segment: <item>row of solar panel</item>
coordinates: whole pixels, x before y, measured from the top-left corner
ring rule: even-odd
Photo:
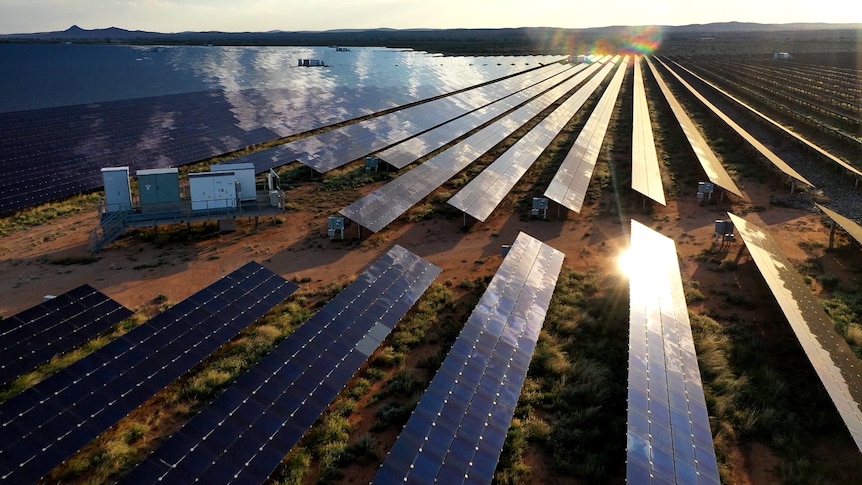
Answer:
[[[560,82],[581,70],[584,66],[573,68],[566,66],[546,79],[525,88],[465,116],[451,121],[422,134],[391,147],[376,155],[393,166],[401,168],[457,139],[508,111],[513,109],[547,89],[552,85]]]
[[[767,230],[742,218],[729,213],[729,217],[743,240],[751,256],[781,308],[801,346],[836,407],[858,448],[862,452],[862,375],[858,372],[862,362],[839,333],[834,324],[801,276],[783,253],[775,240]]]
[[[609,63],[601,71],[521,138],[491,164],[450,199],[447,203],[480,221],[485,221],[504,198],[575,114],[598,88],[614,65]],[[623,65],[617,70],[625,70]]]
[[[545,192],[544,196],[575,212],[579,213],[585,198],[587,189],[605,137],[612,112],[622,84],[629,58],[626,56],[581,131],[574,144],[565,157],[554,177]]]
[[[798,133],[762,113],[718,86],[693,73],[681,65],[677,63],[678,66],[718,92],[735,103],[735,104],[744,108],[784,134],[798,141],[810,149],[816,152],[822,157],[840,166],[858,178],[862,176],[862,172],[856,167],[846,161],[827,151],[822,147],[815,144]],[[857,96],[846,89],[842,93],[855,100]],[[862,106],[856,105],[856,112],[862,110]]]
[[[0,385],[5,385],[21,375],[50,360],[53,356],[67,352],[111,328],[134,313],[92,287],[85,284],[33,307],[0,321],[0,354],[4,355],[0,367]]]
[[[794,180],[812,186],[814,185],[801,175],[771,150],[750,133],[742,127],[720,109],[707,99],[678,73],[677,69],[684,71],[686,70],[673,61],[669,61],[671,65],[656,57],[657,62],[696,98],[708,109],[739,135],[744,141],[756,150],[776,168]]]
[[[19,394],[0,404],[0,478],[21,483],[34,482],[142,403],[193,367],[296,290],[297,286],[256,263],[249,263],[103,347]]]
[[[741,193],[736,185],[691,119],[671,91],[649,58],[647,58],[646,62],[654,78],[670,107],[676,119],[687,139],[694,153],[701,165],[710,182],[741,197]]]
[[[503,117],[377,190],[341,210],[340,213],[372,231],[379,231],[452,177],[462,170],[583,81],[599,68],[599,64],[588,67],[582,65],[565,73],[565,79],[551,78],[540,84],[527,89],[501,101],[502,104],[493,104],[459,120],[466,120],[473,116],[483,119],[488,116],[495,118],[509,109],[518,108]],[[460,136],[461,127],[447,136]]]
[[[229,388],[123,479],[127,483],[152,483],[159,481],[190,483],[196,480],[205,483],[263,483],[284,457],[299,440],[438,275],[440,269],[401,247],[395,246],[375,262],[354,281]]]
[[[665,199],[657,153],[644,83],[642,68],[642,57],[638,56],[635,60],[634,65],[633,88],[634,86],[632,118],[633,122],[632,131],[632,189],[655,201],[660,204],[665,205]]]
[[[0,213],[7,213],[29,206],[100,187],[99,167],[115,164],[118,156],[134,169],[182,165],[284,136],[303,132],[469,87],[456,76],[447,76],[448,82],[415,86],[412,92],[372,87],[334,87],[310,99],[298,98],[295,91],[282,89],[195,93],[67,108],[76,114],[69,117],[62,116],[63,109],[39,110],[11,115],[0,114],[0,124],[10,136],[0,146],[4,160],[11,160],[3,168],[0,179]],[[78,159],[84,172],[97,174],[94,178],[85,177],[74,183],[78,177],[66,172],[69,161]],[[66,120],[54,130],[46,129],[46,124],[55,119]],[[52,184],[45,184],[44,170],[53,173]],[[504,76],[523,69],[512,65]],[[110,109],[116,103],[121,103],[124,109]],[[12,185],[23,179],[23,186]]]
[[[709,420],[680,274],[676,248],[672,240],[633,220],[631,224],[631,243],[627,257],[630,292],[630,317],[627,432],[627,461],[626,482],[631,483],[720,483]]]
[[[556,64],[486,85],[410,107],[306,138],[241,157],[238,162],[253,163],[258,173],[298,160],[319,172],[325,172],[339,167],[361,157],[401,141],[482,106],[490,100],[494,101],[506,96],[516,89],[522,88],[537,75],[545,76],[563,69],[562,65]]]
[[[491,483],[538,337],[563,261],[563,253],[521,232],[464,327],[461,333],[381,466],[373,483]]]
[[[350,144],[342,149],[332,149],[331,153],[322,151],[315,146],[303,147],[305,140],[300,141],[299,151],[303,153],[300,161],[319,172],[327,171],[338,167],[350,161],[392,145],[501,99],[536,82],[536,77],[545,78],[567,68],[559,63],[510,78],[408,108],[364,122],[351,125],[338,133],[328,132],[321,136],[322,147],[340,147],[336,140],[330,138],[330,134],[341,137]],[[361,133],[368,134],[362,138]]]

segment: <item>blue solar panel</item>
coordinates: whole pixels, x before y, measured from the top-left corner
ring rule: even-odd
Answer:
[[[720,483],[702,386],[697,363],[679,269],[676,250],[673,241],[632,220],[630,259],[639,263],[630,273],[630,323],[627,458],[627,482],[632,483],[702,483]]]
[[[262,483],[353,376],[368,356],[356,350],[358,343],[374,332],[383,339],[389,330],[415,302],[439,273],[440,269],[399,246],[395,246],[313,316],[185,426],[181,430],[182,435],[194,437],[178,447],[172,437],[123,480],[127,483],[138,483],[156,475],[168,481],[190,482],[196,479],[204,483],[228,483],[236,476],[242,483]],[[206,436],[217,436],[227,444],[214,447],[196,446]],[[400,301],[406,302],[401,313],[395,314],[389,307]],[[384,333],[376,323],[381,321],[386,321]],[[249,400],[249,395],[250,389],[256,390]],[[174,468],[163,464],[178,464]]]
[[[255,312],[233,313],[224,309],[210,317],[191,322],[185,320],[184,315],[195,316],[194,312],[175,315],[172,308],[150,320],[151,325],[142,325],[42,382],[0,404],[2,423],[0,427],[0,461],[16,464],[2,479],[17,482],[33,482],[45,475],[54,467],[140,404],[190,369],[243,328],[258,319],[267,310],[296,290],[298,286],[279,277],[281,284],[279,288],[268,288],[265,293],[279,295],[267,307]],[[189,298],[206,308],[211,305],[216,308],[224,308],[224,300],[249,303],[260,298],[254,284],[262,285],[275,275],[256,263],[249,263],[240,272],[245,277],[232,279],[237,282],[232,288],[218,295],[207,288]],[[167,341],[153,337],[163,332],[171,337]]]
[[[22,374],[48,361],[55,355],[67,352],[109,329],[134,313],[88,285],[83,285],[39,305],[30,308],[2,321],[2,330],[0,330],[0,352],[4,356],[0,366],[0,385],[10,382]]]
[[[526,365],[518,368],[511,365],[517,355],[529,361],[551,295],[544,288],[554,288],[563,260],[563,253],[521,232],[401,433],[375,478],[374,483],[491,483],[493,475],[526,374]],[[519,336],[519,346],[506,343],[512,335]]]

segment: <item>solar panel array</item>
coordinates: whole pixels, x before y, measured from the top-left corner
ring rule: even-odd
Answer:
[[[820,204],[815,203],[815,205],[831,219],[845,230],[849,235],[859,243],[862,244],[862,226],[850,219]]]
[[[101,187],[100,167],[115,166],[118,159],[133,170],[183,165],[291,135],[301,133],[453,92],[529,69],[521,64],[496,62],[490,67],[464,66],[449,70],[441,60],[434,66],[432,56],[426,55],[427,59],[414,66],[374,66],[374,77],[379,85],[356,84],[333,85],[334,79],[308,76],[318,84],[290,88],[215,90],[15,112],[0,113],[0,129],[4,134],[0,142],[0,215]],[[534,58],[540,63],[561,56],[539,56]]]
[[[661,174],[653,135],[652,126],[643,79],[642,66],[642,56],[637,56],[634,62],[634,85],[632,141],[632,188],[662,205],[666,204],[661,178]]]
[[[448,180],[507,137],[536,115],[545,109],[596,71],[601,65],[595,64],[582,70],[572,71],[577,73],[503,117],[389,183],[358,200],[339,212],[345,216],[374,232],[379,231]],[[520,96],[537,95],[559,81],[554,78],[502,101],[512,108],[525,101]]]
[[[634,484],[653,483],[716,484],[720,482],[707,409],[693,341],[674,241],[632,220],[629,255],[630,307],[629,368],[628,374],[627,453],[626,482]]]
[[[0,479],[17,483],[35,482],[123,417],[197,364],[296,290],[297,286],[256,263],[251,262],[94,352],[30,388],[0,404]]]
[[[696,98],[705,106],[724,122],[749,144],[753,147],[775,166],[779,170],[795,180],[810,186],[814,185],[806,179],[792,168],[787,163],[758,140],[708,100],[692,86],[687,82],[665,63],[660,59],[655,59],[682,85]]]
[[[5,385],[21,375],[48,361],[54,356],[71,350],[102,333],[134,313],[94,288],[86,284],[0,321],[0,353],[3,357],[0,363],[0,385]]]
[[[544,195],[565,207],[576,212],[580,212],[592,174],[600,152],[614,106],[620,90],[627,66],[629,57],[627,55],[620,64],[614,76],[572,147],[564,159]]]
[[[0,142],[0,158],[3,162],[0,172],[0,215],[101,187],[102,183],[100,167],[116,165],[117,158],[134,169],[182,165],[277,138],[276,133],[260,126],[248,129],[240,128],[224,92],[203,92],[84,105],[0,114],[0,126],[4,134]]]
[[[543,79],[556,74],[569,67],[559,64],[553,64],[509,78],[416,105],[289,143],[272,149],[278,154],[266,157],[271,160],[298,160],[318,172],[324,172],[338,168],[354,160],[397,143],[494,102]],[[261,166],[257,171],[271,167]]]
[[[670,107],[679,125],[683,131],[688,141],[710,182],[742,198],[741,192],[714,153],[700,132],[671,91],[648,57],[646,60],[651,72]]]
[[[377,484],[408,483],[491,483],[494,473],[557,279],[564,257],[563,253],[521,232],[500,267],[386,458],[374,480]]]
[[[564,76],[569,77],[585,68],[584,64],[573,67],[567,65],[558,73],[556,78],[552,77],[511,95],[463,117],[456,119],[422,134],[404,141],[377,154],[377,156],[392,165],[401,168],[461,137],[471,131],[489,122],[495,118],[513,109],[527,100],[534,97],[545,90],[551,85],[560,82]]]
[[[798,133],[790,129],[727,92],[716,85],[700,76],[676,62],[673,63],[679,67],[744,108],[783,132],[787,135],[795,139],[820,155],[847,170],[857,177],[862,177],[862,171],[803,137]],[[845,96],[853,96],[850,90],[837,92]]]
[[[203,483],[263,483],[276,467],[429,286],[440,272],[439,268],[399,246],[395,246],[375,262],[352,283],[175,434],[123,480],[128,483],[190,483],[196,480]]]
[[[319,172],[332,170],[359,158],[432,128],[451,119],[456,118],[507,95],[516,90],[536,82],[535,78],[550,76],[566,67],[557,63],[521,73],[515,76],[428,101],[362,121],[337,128],[281,145],[240,157],[238,161],[254,164],[258,173],[297,160]]]
[[[763,277],[777,301],[807,356],[845,423],[858,448],[862,451],[862,375],[858,372],[862,363],[836,329],[834,324],[802,278],[782,252],[773,237],[764,229],[739,217],[729,213],[731,219]]]
[[[592,78],[522,137],[449,200],[449,204],[480,221],[485,221],[514,186],[588,99],[598,88],[612,68],[612,64],[608,64],[601,72]]]

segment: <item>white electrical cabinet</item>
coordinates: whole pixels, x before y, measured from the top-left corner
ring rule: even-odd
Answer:
[[[129,173],[129,167],[107,167],[101,169],[105,191],[105,208],[106,212],[130,211],[132,209]]]
[[[255,168],[253,163],[236,163],[234,164],[223,164],[213,165],[209,168],[213,172],[219,172],[232,171],[235,175],[235,179],[239,184],[237,187],[237,195],[240,201],[255,201],[257,198],[256,194],[255,175]]]
[[[233,171],[227,172],[213,172],[189,173],[189,179],[191,199],[191,206],[193,211],[231,208],[236,207],[237,203],[236,177]]]

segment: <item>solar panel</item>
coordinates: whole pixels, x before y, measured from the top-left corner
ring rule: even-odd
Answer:
[[[520,233],[437,373],[400,434],[377,474],[373,483],[491,483],[543,321],[564,257],[562,253],[524,233]]]
[[[562,103],[550,114],[536,125],[469,183],[451,198],[448,203],[480,221],[485,221],[496,207],[538,158],[541,154],[600,85],[605,76],[600,72]]]
[[[670,106],[675,118],[683,131],[690,145],[708,178],[711,182],[740,197],[743,196],[736,185],[689,116],[682,107],[650,60],[646,57],[646,62],[666,100]]]
[[[198,302],[190,312],[185,304],[180,312],[173,307],[52,376],[0,404],[0,462],[10,464],[9,469],[0,478],[20,483],[33,483],[146,400],[179,377],[296,290],[297,286],[252,261],[226,278],[234,282],[231,288],[218,295],[207,288],[187,299]],[[279,282],[274,287],[268,283],[272,280]],[[201,300],[197,295],[208,295]]]
[[[773,119],[767,116],[719,87],[676,62],[673,63],[733,101],[785,133],[787,135],[797,140],[822,156],[827,159],[847,170],[858,177],[862,176],[862,171],[851,165],[843,160],[832,154]],[[830,91],[830,96],[838,97],[841,96],[854,96],[850,90],[843,91]]]
[[[862,244],[862,226],[850,219],[820,204],[815,203],[815,205],[831,219],[845,230],[853,239]]]
[[[730,218],[743,240],[751,256],[776,299],[797,338],[845,423],[858,448],[862,451],[862,377],[859,373],[860,361],[846,342],[837,331],[834,324],[791,263],[784,255],[768,231],[735,215],[729,213]]]
[[[793,179],[810,186],[814,185],[797,172],[782,159],[763,144],[708,100],[692,86],[683,79],[672,69],[660,59],[655,58],[669,73],[705,106],[735,131],[749,144],[753,147],[775,166],[779,170]]]
[[[439,154],[389,183],[342,209],[340,213],[370,230],[376,232],[382,229],[449,179],[465,168],[483,154],[510,135],[530,119],[548,107],[556,100],[599,69],[599,63],[592,66],[571,71],[573,75],[551,89],[543,91],[558,80],[548,81],[551,85],[543,85],[538,91],[543,93],[492,124]],[[516,103],[516,99],[508,99],[507,102]]]
[[[21,375],[48,361],[54,356],[71,350],[112,327],[124,319],[129,317],[134,313],[92,287],[85,284],[45,302],[2,320],[2,330],[0,330],[0,352],[3,356],[3,360],[0,364],[0,385],[5,385]]]
[[[614,106],[622,84],[629,58],[627,55],[619,65],[615,74],[596,107],[590,116],[578,137],[559,168],[544,194],[548,198],[571,210],[580,212],[586,193],[607,129]]]
[[[672,240],[633,220],[631,226],[631,244],[628,256],[630,295],[629,378],[627,424],[627,456],[626,483],[720,483],[709,421],[680,274],[676,248]]]
[[[661,174],[652,130],[652,126],[643,79],[641,56],[637,56],[634,62],[634,87],[633,110],[632,145],[632,188],[642,194],[663,205],[666,203],[661,179]]]
[[[322,413],[440,272],[439,268],[397,245],[377,260],[353,282],[204,409],[128,475],[124,479],[124,483],[152,483],[156,481],[186,483],[197,480],[203,483],[263,483],[290,450]]]

